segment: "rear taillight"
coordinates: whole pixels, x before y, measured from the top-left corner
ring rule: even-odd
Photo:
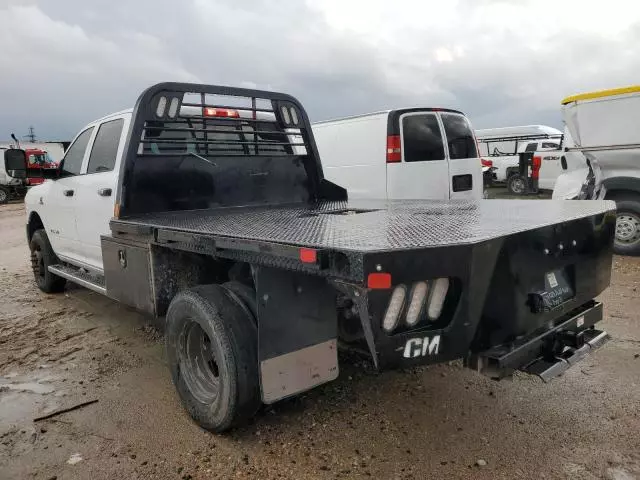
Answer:
[[[401,139],[400,135],[391,135],[387,137],[387,154],[386,158],[388,163],[396,163],[401,161]]]
[[[394,290],[391,296],[382,324],[384,330],[389,333],[393,331],[398,324],[400,314],[404,306],[406,294],[406,287],[403,285],[399,285]]]
[[[539,178],[539,172],[541,167],[542,159],[540,156],[534,156],[533,158],[532,167],[532,171],[531,176],[534,180]]]
[[[481,162],[482,166],[487,167],[491,167],[493,166],[493,162],[491,160],[487,159],[481,158]]]
[[[440,320],[451,285],[450,278],[443,277],[435,279],[417,282],[407,287],[403,284],[396,286],[391,294],[382,324],[384,331],[391,334],[397,329],[404,331],[428,324],[434,324]],[[404,320],[402,325],[400,319]]]

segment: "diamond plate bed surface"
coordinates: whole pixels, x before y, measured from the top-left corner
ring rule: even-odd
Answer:
[[[312,206],[305,205],[285,206],[216,208],[214,209],[146,214],[113,221],[114,225],[118,223],[151,226],[156,228],[293,245],[340,250],[375,251],[433,247],[474,243],[600,214],[616,209],[613,201],[518,200],[484,200],[472,202],[405,201],[351,201],[347,202],[327,202]]]

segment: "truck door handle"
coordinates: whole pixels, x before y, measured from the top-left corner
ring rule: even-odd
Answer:
[[[111,196],[112,192],[112,189],[110,188],[99,188],[97,192],[99,196],[104,196],[106,197]]]
[[[72,197],[74,194],[74,190],[70,189],[71,190],[65,190],[63,191],[63,195],[67,197]]]

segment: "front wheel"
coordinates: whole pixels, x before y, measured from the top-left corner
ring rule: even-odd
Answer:
[[[239,296],[218,285],[202,285],[178,293],[172,301],[167,312],[166,339],[167,356],[173,382],[185,408],[196,423],[205,429],[215,432],[222,432],[246,421],[252,417],[260,406],[257,330],[249,308],[241,304]]]
[[[63,291],[67,280],[52,273],[48,270],[48,266],[57,264],[58,260],[51,246],[44,229],[38,229],[33,234],[29,245],[31,262],[32,269],[36,283],[40,290],[46,293],[54,293]]]
[[[616,199],[617,212],[616,217],[616,232],[614,246],[614,253],[621,255],[631,255],[635,256],[640,255],[640,198],[627,198],[623,199]]]

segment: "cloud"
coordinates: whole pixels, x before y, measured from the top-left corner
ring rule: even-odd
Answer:
[[[442,2],[364,0],[282,1],[192,0],[140,0],[133,2],[63,0],[11,1],[0,7],[0,60],[3,66],[0,91],[4,92],[0,117],[0,139],[13,131],[23,134],[31,123],[39,134],[48,138],[68,138],[89,120],[132,105],[140,91],[153,82],[168,80],[203,82],[281,90],[299,97],[314,120],[408,105],[450,106],[467,112],[477,128],[528,123],[544,123],[559,126],[559,102],[565,96],[582,91],[620,86],[636,82],[640,74],[640,6],[623,0],[610,0],[604,10],[596,1],[507,0],[454,0]]]

